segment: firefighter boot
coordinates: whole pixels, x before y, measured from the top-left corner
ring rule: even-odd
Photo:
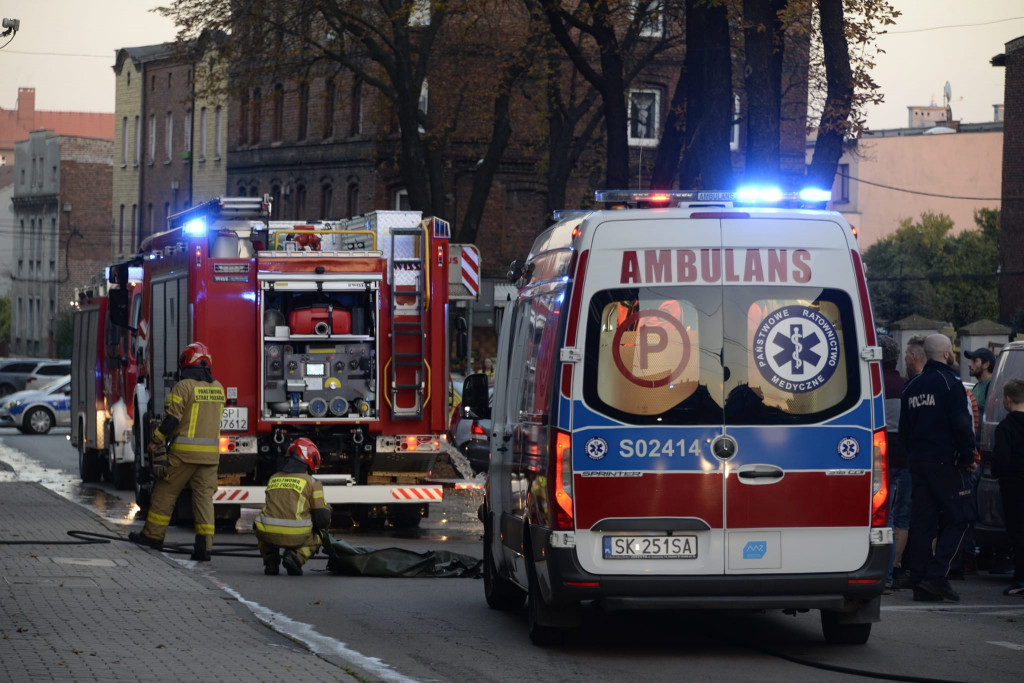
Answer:
[[[279,575],[279,562],[271,560],[264,560],[264,571],[265,575]]]
[[[211,561],[211,553],[207,543],[208,537],[205,535],[196,534],[194,542],[194,549],[190,559],[194,561]]]
[[[289,576],[303,576],[302,563],[293,550],[285,550],[283,554],[283,560],[282,562]]]
[[[128,539],[129,541],[137,544],[159,550],[162,549],[163,543],[162,539],[154,539],[147,536],[140,532],[129,532]]]

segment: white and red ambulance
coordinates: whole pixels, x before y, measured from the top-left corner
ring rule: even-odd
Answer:
[[[593,601],[603,609],[778,609],[795,612],[819,609],[828,642],[865,643],[879,614],[892,534],[887,522],[886,448],[880,361],[866,283],[853,229],[838,213],[815,210],[799,194],[678,192],[598,192],[598,200],[646,207],[572,213],[538,236],[525,264],[514,269],[519,294],[504,316],[499,343],[491,434],[492,459],[483,516],[486,600],[492,607],[510,610],[527,599],[531,639],[540,644],[559,641],[577,621],[580,602]],[[486,413],[486,382],[468,377],[463,400],[478,414]]]

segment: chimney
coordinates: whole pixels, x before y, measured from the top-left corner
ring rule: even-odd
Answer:
[[[34,129],[35,109],[35,89],[24,87],[18,89],[17,114],[17,122],[30,130]]]

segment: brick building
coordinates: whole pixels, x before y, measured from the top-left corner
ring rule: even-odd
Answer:
[[[22,87],[18,89],[16,109],[6,110],[0,107],[0,166],[14,164],[15,143],[27,140],[31,131],[45,129],[53,131],[59,135],[70,135],[103,139],[113,139],[114,129],[114,115],[109,113],[72,112],[36,110],[35,105],[35,88]]]
[[[111,259],[117,261],[134,254],[145,237],[165,229],[167,215],[226,193],[226,166],[227,111],[226,102],[217,97],[195,99],[195,78],[216,67],[202,58],[192,58],[191,48],[205,43],[205,38],[182,51],[172,44],[122,48],[117,51],[115,63],[115,115],[117,122],[114,150]]]
[[[61,317],[69,311],[73,288],[86,284],[108,264],[110,239],[109,225],[113,144],[110,140],[56,135],[51,131],[32,131],[28,140],[15,144],[15,180],[13,200],[15,227],[11,299],[12,303],[11,352],[21,355],[52,358],[56,352],[56,337]]]
[[[1024,308],[1024,35],[1005,44],[1005,53],[996,56],[992,61],[994,66],[1005,67],[1004,104],[1004,128],[1002,162],[1002,207],[1000,241],[999,312],[1001,321],[1010,322],[1016,313]]]

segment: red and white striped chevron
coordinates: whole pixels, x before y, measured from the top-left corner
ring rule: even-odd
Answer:
[[[479,250],[473,245],[466,244],[461,246],[461,265],[462,283],[468,290],[471,295],[476,296],[479,294],[480,284],[480,257]]]

